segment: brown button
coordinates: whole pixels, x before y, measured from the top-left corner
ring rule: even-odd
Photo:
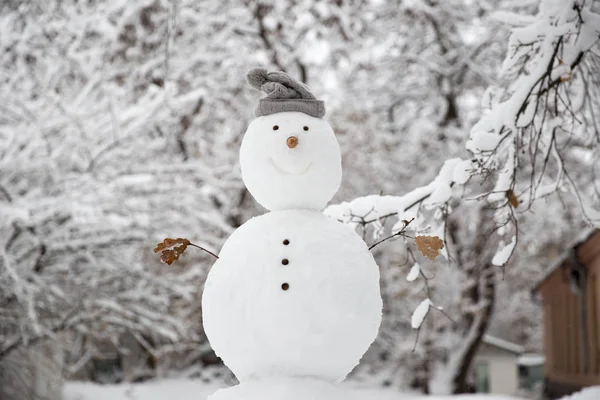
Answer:
[[[288,245],[290,243],[288,239],[285,239],[283,242],[284,245]]]
[[[291,149],[295,148],[298,144],[299,142],[298,138],[294,136],[289,136],[291,137],[288,137],[286,142],[288,147]]]
[[[281,286],[282,290],[287,291],[289,288],[289,284],[287,283],[283,283]]]
[[[282,262],[283,265],[287,265],[289,264],[289,260],[287,259],[283,259]]]

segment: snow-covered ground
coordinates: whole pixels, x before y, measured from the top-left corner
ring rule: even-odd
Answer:
[[[594,387],[589,387],[582,390],[569,396],[565,396],[560,400],[596,400],[600,399],[600,386],[592,386]]]
[[[140,384],[104,385],[76,382],[70,382],[66,385],[64,400],[187,400],[204,400],[221,387],[216,384],[207,384],[197,380],[173,380],[156,381]],[[392,389],[373,389],[358,387],[354,387],[350,384],[342,384],[360,398],[367,400],[406,400],[417,397],[423,397],[418,395],[402,393]],[[514,400],[518,398],[501,395],[493,395],[476,394],[472,395],[448,396],[428,396],[426,400]],[[568,400],[589,400],[586,398],[574,398]]]
[[[173,379],[134,384],[106,385],[102,385],[86,382],[68,382],[65,387],[64,392],[64,400],[161,400],[165,399],[174,400],[204,400],[221,387],[215,384],[209,384],[196,380]]]

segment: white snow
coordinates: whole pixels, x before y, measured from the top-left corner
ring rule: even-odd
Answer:
[[[81,382],[68,382],[64,389],[64,400],[162,400],[166,399],[183,400],[206,400],[222,386],[214,383],[208,384],[198,380],[167,379],[135,384],[105,385]],[[329,396],[327,400],[406,400],[412,399],[435,400],[518,400],[518,398],[504,395],[482,394],[476,394],[449,396],[425,396],[417,394],[402,393],[394,389],[356,387],[352,382],[346,382],[336,387],[320,382],[314,382],[311,393],[309,388],[304,388],[298,393],[305,396],[298,398],[304,400],[310,399],[319,400],[319,397],[311,397],[306,395],[307,393],[314,394],[316,389],[327,389]],[[269,385],[265,385],[261,388],[255,383],[251,390],[264,389],[263,394],[271,394],[276,391],[286,390],[280,382],[276,387]],[[211,397],[210,400],[224,400],[226,391],[223,391]],[[585,395],[594,394],[594,388],[588,388],[579,393]],[[597,398],[580,397],[567,400],[589,400]],[[259,398],[261,400],[274,398],[264,396]],[[284,397],[288,400],[294,400],[298,397]],[[256,397],[246,397],[245,400],[254,400]],[[294,393],[283,392],[287,395],[294,396]]]
[[[171,379],[166,379],[136,384],[103,385],[86,382],[69,382],[65,385],[64,392],[64,400],[129,400],[133,399],[140,400],[162,400],[166,399],[181,400],[202,400],[206,399],[213,393],[223,386],[222,385],[205,383],[199,380]]]
[[[567,396],[561,398],[561,400],[598,400],[600,397],[600,386],[589,387],[585,388],[580,391]]]
[[[545,357],[543,355],[537,354],[525,354],[520,356],[519,356],[517,360],[517,364],[523,366],[534,366],[543,365],[545,361]]]
[[[506,340],[489,335],[483,335],[482,341],[487,344],[512,352],[519,354],[523,352],[524,348],[519,345]]]
[[[240,160],[242,176],[244,183],[257,202],[269,210],[277,210],[297,208],[319,210],[323,209],[337,191],[342,177],[340,149],[332,129],[326,121],[298,112],[283,112],[257,118],[249,126],[243,139],[240,151]],[[293,136],[299,140],[295,148],[288,148],[287,139]]]
[[[406,211],[420,204],[427,204],[428,208],[433,208],[448,200],[451,193],[450,189],[457,166],[461,165],[462,160],[458,158],[445,160],[437,176],[432,182],[425,186],[419,187],[409,192],[402,196],[390,196],[370,195],[357,198],[349,202],[345,202],[327,207],[324,212],[328,215],[339,220],[348,223],[355,222],[357,217],[368,216],[369,220],[375,219],[385,215],[397,213],[398,216],[404,216]],[[400,221],[400,225],[397,226],[398,230],[404,224]]]
[[[411,268],[406,278],[406,279],[408,282],[412,282],[417,279],[420,273],[420,266],[419,264],[415,262],[413,266]]]
[[[250,220],[235,231],[222,248],[219,259],[211,269],[205,285],[203,297],[203,324],[212,347],[241,382],[253,377],[317,376],[329,381],[340,381],[352,370],[377,335],[382,313],[378,267],[362,239],[350,228],[318,212],[306,210],[286,210],[268,213]],[[283,284],[290,285],[283,291]]]
[[[474,168],[471,160],[464,160],[458,163],[457,163],[453,171],[453,181],[461,185],[466,183],[471,176],[471,172]]]
[[[505,245],[503,242],[501,242],[498,250],[494,256],[492,260],[492,264],[497,266],[501,266],[505,264],[508,260],[513,252],[516,245],[516,235],[512,237],[511,242]]]
[[[296,379],[284,378],[285,379],[252,380],[230,388],[220,390],[208,399],[210,400],[238,400],[242,399],[247,400],[282,399],[289,400],[304,400],[308,399],[315,400],[357,400],[365,398],[362,394],[345,386],[337,385],[327,382],[308,378],[300,378]]]
[[[511,12],[501,10],[499,11],[494,11],[490,16],[491,19],[494,19],[507,25],[518,26],[524,26],[535,22],[535,18],[532,16],[519,14]]]
[[[450,200],[452,195],[451,185],[453,181],[454,172],[457,166],[461,164],[463,160],[458,158],[454,158],[445,161],[438,175],[432,183],[434,184],[434,188],[430,196],[422,203],[428,208],[433,208]]]
[[[411,325],[413,329],[418,329],[423,322],[429,310],[429,308],[432,304],[429,298],[427,298],[420,303],[414,311],[411,318]]]
[[[156,178],[151,174],[146,174],[136,174],[124,175],[119,177],[115,179],[114,184],[127,185],[132,185],[130,186],[141,184],[145,184],[153,181]]]

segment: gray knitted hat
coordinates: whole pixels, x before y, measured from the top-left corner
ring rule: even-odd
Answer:
[[[251,70],[247,74],[247,80],[252,87],[267,93],[266,97],[260,99],[259,104],[255,111],[256,116],[263,116],[281,112],[288,112],[295,111],[304,113],[314,117],[321,118],[325,115],[325,109],[324,102],[316,99],[307,86],[283,72],[274,72],[268,73],[266,69],[262,68],[256,68]]]

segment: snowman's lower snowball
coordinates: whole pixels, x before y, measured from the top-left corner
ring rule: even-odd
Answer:
[[[208,275],[202,300],[204,329],[211,344],[217,354],[242,382],[250,378],[295,377],[313,377],[339,383],[351,371],[376,337],[381,320],[382,303],[380,295],[378,267],[362,239],[350,228],[318,212],[305,210],[288,210],[269,213],[252,219],[235,231],[222,248],[219,258]]]

